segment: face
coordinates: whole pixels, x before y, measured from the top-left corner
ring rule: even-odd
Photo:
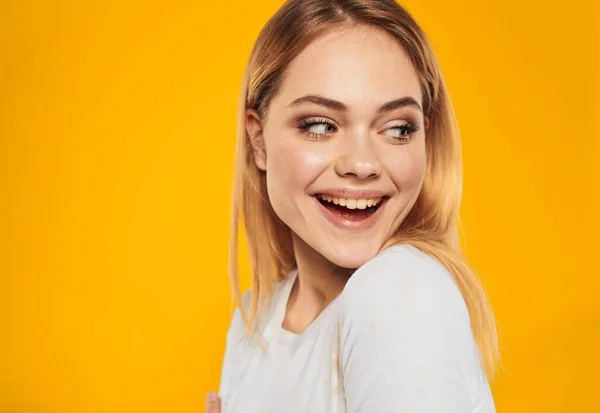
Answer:
[[[357,268],[376,255],[384,243],[393,235],[416,201],[422,186],[425,167],[425,135],[428,119],[423,116],[421,91],[417,74],[406,52],[398,42],[384,32],[369,28],[354,28],[329,33],[316,40],[292,61],[286,69],[281,86],[268,107],[266,119],[260,120],[255,111],[249,109],[246,114],[247,129],[253,145],[257,166],[266,172],[269,198],[275,212],[294,232],[296,242],[303,242],[334,264],[346,268]]]

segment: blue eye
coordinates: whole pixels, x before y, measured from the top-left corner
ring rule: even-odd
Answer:
[[[302,121],[298,127],[302,133],[314,139],[326,138],[337,131],[337,129],[333,122],[325,118],[310,118]]]
[[[326,123],[313,123],[313,124],[307,127],[306,130],[308,130],[314,133],[319,134],[323,134],[332,133],[336,130],[335,129],[332,124]]]
[[[393,138],[401,141],[405,141],[410,139],[410,135],[420,129],[419,127],[411,122],[406,122],[401,125],[392,126],[386,131],[393,131],[398,133],[391,134],[386,136],[390,136]]]

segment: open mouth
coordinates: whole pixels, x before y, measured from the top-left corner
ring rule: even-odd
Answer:
[[[343,219],[350,221],[361,221],[371,216],[387,201],[388,197],[384,196],[371,199],[352,199],[340,198],[322,194],[316,194],[315,197],[327,210]]]

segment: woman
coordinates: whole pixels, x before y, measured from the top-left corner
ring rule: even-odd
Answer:
[[[228,334],[219,395],[209,394],[207,411],[228,413],[275,412],[401,412],[438,413],[495,412],[487,377],[494,374],[498,359],[495,323],[483,290],[459,253],[457,225],[461,187],[460,145],[453,110],[438,64],[423,32],[407,12],[392,0],[290,0],[272,17],[261,32],[250,57],[242,89],[231,239],[231,279],[237,306]],[[238,216],[243,216],[252,266],[253,286],[242,298],[237,267]]]

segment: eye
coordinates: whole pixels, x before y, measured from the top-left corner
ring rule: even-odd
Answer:
[[[420,129],[418,126],[411,122],[406,121],[400,125],[396,125],[389,128],[385,131],[387,132],[391,131],[393,133],[386,135],[391,137],[401,142],[406,142],[410,141],[411,137],[410,135]]]
[[[306,129],[310,131],[317,134],[323,134],[332,133],[335,131],[335,127],[332,124],[328,123],[315,123]]]
[[[312,118],[301,121],[298,127],[302,133],[308,136],[313,139],[326,138],[337,131],[337,128],[333,122],[328,119],[324,118]]]

